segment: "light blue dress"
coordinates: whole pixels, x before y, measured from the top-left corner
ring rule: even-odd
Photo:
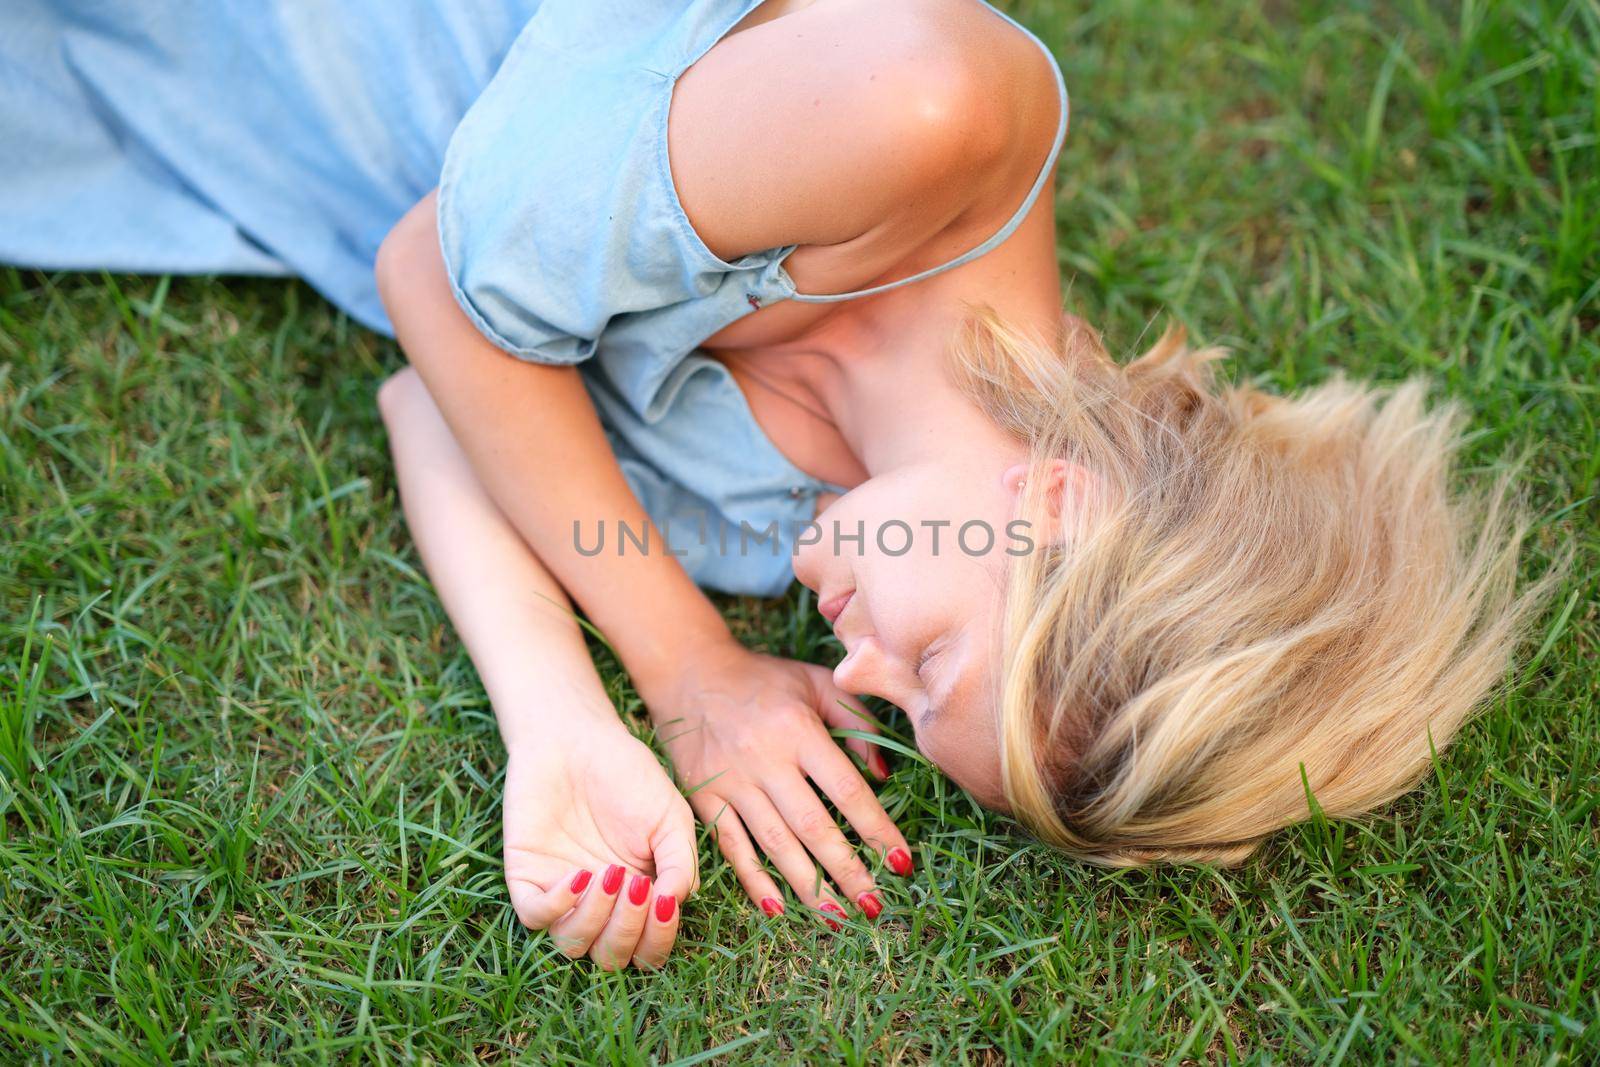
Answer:
[[[677,198],[668,167],[666,128],[669,97],[677,78],[761,0],[118,0],[4,0],[0,5],[0,261],[42,268],[299,275],[363,324],[389,332],[370,269],[379,243],[398,217],[437,184],[441,244],[455,297],[484,336],[519,359],[578,364],[628,482],[697,583],[727,592],[779,596],[793,579],[791,549],[822,491],[841,491],[796,469],[769,441],[725,366],[696,348],[705,338],[755,309],[778,301],[837,302],[912,283],[992,250],[1020,225],[1053,169],[1067,124],[1067,90],[1052,56],[1062,106],[1054,145],[1031,190],[1001,231],[946,264],[885,286],[843,294],[801,294],[783,268],[792,245],[722,261],[696,236]]]

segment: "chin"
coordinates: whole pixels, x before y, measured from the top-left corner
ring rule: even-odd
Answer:
[[[991,773],[980,773],[961,768],[950,768],[919,745],[919,748],[944,775],[968,793],[984,807],[1002,814],[1010,814],[1011,808],[1002,788],[998,767]]]
[[[1008,815],[1012,812],[1002,789],[993,783],[987,782],[968,784],[957,779],[957,783],[978,801],[980,805],[989,810]]]
[[[1008,816],[1013,815],[1011,807],[1002,793],[998,793],[993,797],[986,799],[980,799],[980,803],[986,808],[997,813]]]

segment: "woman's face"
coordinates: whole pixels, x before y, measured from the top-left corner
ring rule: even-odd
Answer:
[[[913,726],[920,751],[987,806],[1004,809],[996,717],[1004,581],[1008,563],[1032,547],[1034,534],[1017,516],[1026,464],[979,448],[956,457],[933,457],[872,478],[839,498],[816,518],[816,529],[802,539],[795,558],[796,576],[817,594],[819,608],[848,653],[833,671],[836,684],[846,692],[876,696],[903,708]]]

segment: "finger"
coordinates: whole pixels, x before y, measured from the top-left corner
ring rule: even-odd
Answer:
[[[651,896],[651,878],[641,873],[629,872],[625,885],[618,898],[608,920],[590,948],[589,955],[602,970],[614,970],[625,966],[634,955],[646,921],[647,910]]]
[[[824,904],[838,908],[833,887],[826,882],[786,820],[766,794],[751,790],[735,798],[735,810],[756,843],[805,905],[810,908],[826,910]],[[827,919],[829,925],[837,929],[837,923]]]
[[[645,924],[639,938],[632,959],[635,965],[648,970],[658,969],[664,964],[677,935],[681,913],[679,898],[674,894],[660,892],[660,884],[658,880],[656,892],[647,903]]]
[[[599,877],[591,879],[573,909],[550,924],[549,933],[557,948],[568,957],[576,959],[586,955],[612,915],[626,869],[614,863]]]
[[[698,887],[698,866],[693,817],[687,805],[683,805],[680,813],[667,818],[650,842],[655,875],[655,895],[670,895],[680,902],[692,895]]]
[[[586,869],[577,869],[561,879],[547,891],[530,882],[520,880],[507,882],[514,910],[523,925],[531,929],[544,929],[572,909],[593,879],[593,872]]]
[[[873,792],[850,761],[835,746],[815,745],[801,753],[800,764],[805,773],[827,796],[853,829],[863,845],[885,860],[896,874],[910,874],[910,847]]]
[[[830,728],[856,730],[876,735],[881,734],[881,727],[875,718],[858,702],[827,682],[821,682],[819,686],[819,703],[821,716]],[[869,772],[880,780],[886,780],[890,772],[882,748],[878,745],[858,737],[843,738],[843,745],[862,759]]]
[[[761,862],[746,830],[735,812],[722,800],[714,799],[717,810],[708,814],[702,811],[701,818],[711,829],[721,852],[732,868],[741,886],[753,902],[770,918],[784,913],[783,895]]]
[[[813,856],[822,864],[847,899],[853,901],[871,918],[876,918],[881,909],[881,902],[873,892],[875,884],[871,874],[854,847],[846,838],[808,781],[796,774],[776,778],[767,785],[768,795],[786,822]],[[862,789],[869,789],[852,766],[851,772]],[[847,759],[835,748],[838,758],[848,763]]]

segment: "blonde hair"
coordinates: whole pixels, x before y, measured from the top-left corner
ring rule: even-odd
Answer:
[[[1191,350],[1176,330],[1126,367],[1110,361],[1093,332],[1068,315],[1061,336],[1044,342],[1012,330],[981,308],[954,341],[952,366],[960,386],[1000,425],[1032,444],[1034,467],[1026,491],[1031,515],[1044,503],[1046,464],[1067,459],[1094,487],[1058,542],[1015,560],[1008,584],[999,720],[1004,788],[1015,815],[1042,839],[1092,862],[1123,867],[1161,861],[1239,863],[1273,832],[1309,816],[1308,789],[1328,817],[1352,816],[1384,804],[1412,787],[1508,669],[1508,658],[1546,583],[1517,594],[1517,556],[1527,528],[1501,478],[1485,495],[1454,495],[1452,469],[1462,417],[1453,405],[1426,410],[1420,381],[1384,389],[1338,377],[1290,398],[1213,382],[1218,349]]]

